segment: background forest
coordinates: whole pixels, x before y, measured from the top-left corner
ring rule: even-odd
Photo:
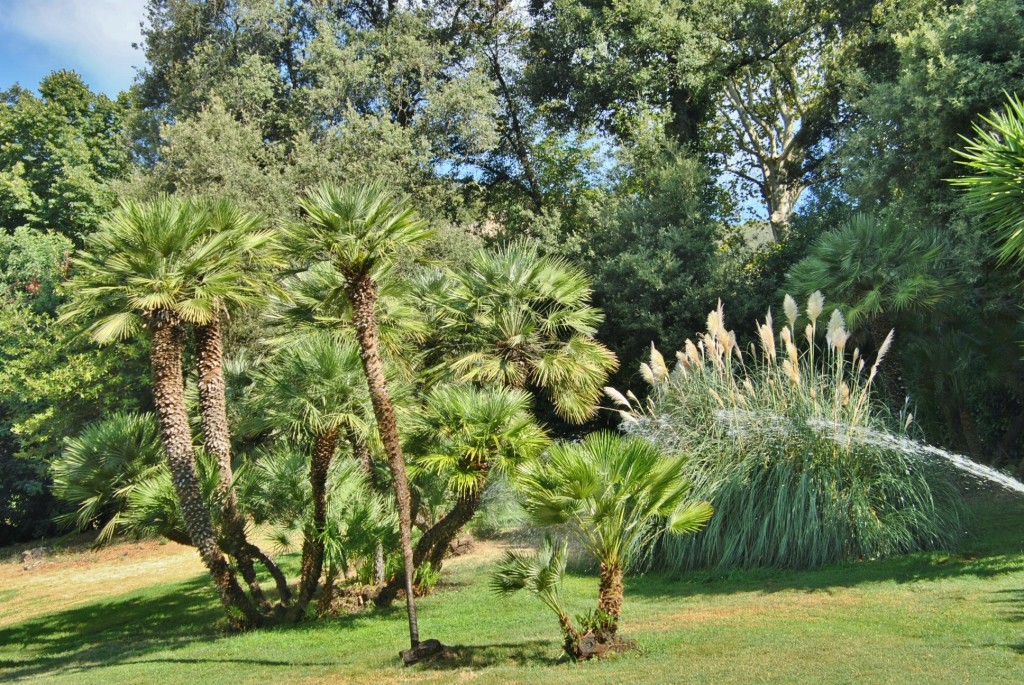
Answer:
[[[101,348],[58,319],[78,252],[121,198],[152,202],[164,194],[218,196],[283,224],[300,218],[299,196],[316,183],[386,179],[440,235],[427,256],[444,260],[454,275],[480,257],[477,248],[505,246],[577,265],[591,278],[592,304],[605,313],[595,337],[619,357],[612,386],[641,390],[640,365],[651,349],[679,350],[721,299],[741,341],[756,338],[755,320],[788,291],[802,302],[817,289],[842,310],[866,356],[877,350],[891,327],[898,331],[881,388],[894,414],[911,413],[924,438],[1019,475],[1024,469],[1024,378],[1019,341],[1024,340],[1019,271],[995,258],[991,236],[948,180],[969,174],[956,155],[979,118],[1002,106],[1024,81],[1024,7],[1017,0],[803,0],[606,0],[384,2],[323,0],[150,0],[142,50],[146,60],[131,88],[114,99],[93,93],[74,72],[54,72],[33,90],[14,84],[0,96],[0,487],[0,545],[53,533],[70,507],[54,498],[51,464],[94,421],[153,410],[148,341],[137,338]],[[268,348],[264,321],[241,310],[225,329],[225,356],[239,381]],[[575,435],[581,431],[539,394],[537,412],[554,434]]]

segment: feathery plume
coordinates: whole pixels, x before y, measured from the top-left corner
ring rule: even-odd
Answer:
[[[813,324],[817,319],[822,313],[825,301],[824,296],[819,289],[818,291],[816,291],[809,297],[807,305],[807,314]]]
[[[656,348],[653,342],[651,343],[650,362],[650,368],[656,379],[660,380],[668,375],[668,370],[663,355]]]
[[[798,316],[798,306],[794,298],[787,293],[784,298],[783,309],[791,328],[795,329],[795,323]]]
[[[877,373],[880,364],[889,350],[891,346],[894,335],[894,329],[889,332],[878,351],[876,359],[872,367],[868,380],[869,384],[873,380]]]
[[[632,406],[623,394],[614,388],[607,386],[603,388],[604,393],[616,404],[625,408],[631,411]]]
[[[641,362],[640,366],[640,370],[642,378],[649,384],[653,385],[657,382],[654,374],[651,368],[648,364]]]

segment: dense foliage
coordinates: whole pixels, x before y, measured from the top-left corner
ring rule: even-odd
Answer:
[[[624,570],[641,565],[657,536],[656,561],[667,566],[814,565],[952,545],[960,531],[955,494],[940,472],[883,442],[843,440],[851,435],[914,435],[1010,470],[1024,472],[1024,333],[1019,258],[1024,9],[1017,0],[538,0],[534,2],[319,0],[148,0],[138,76],[117,98],[95,93],[73,72],[55,71],[31,91],[16,85],[0,94],[0,545],[72,527],[167,537],[199,547],[233,624],[243,628],[328,611],[337,586],[360,579],[383,605],[405,592],[414,660],[418,638],[414,594],[426,591],[465,532],[531,514],[536,522],[570,524],[604,566],[601,607],[572,629],[613,635]],[[801,352],[794,304],[780,338],[770,320],[739,331],[761,339],[761,353],[741,351],[717,309],[701,345],[685,344],[671,374],[657,352],[684,342],[718,300],[746,322],[776,301],[784,285],[803,298],[824,289],[834,301],[812,304],[810,340]],[[508,585],[535,591],[572,627],[553,591],[565,558],[555,543],[507,558]],[[598,406],[611,373],[618,388],[650,383],[649,405],[627,392],[612,398],[656,444],[585,435],[613,416]],[[705,532],[681,540],[665,534],[688,483],[717,509]],[[287,549],[301,556],[297,586],[274,558]],[[271,528],[275,550],[254,544],[253,523]]]

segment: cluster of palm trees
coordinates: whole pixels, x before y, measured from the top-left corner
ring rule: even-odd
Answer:
[[[494,473],[509,472],[542,454],[550,438],[533,416],[533,401],[544,396],[561,418],[578,423],[593,415],[605,378],[616,366],[615,356],[592,337],[602,317],[589,304],[589,281],[578,269],[518,244],[495,252],[481,249],[466,269],[417,264],[417,256],[433,233],[405,199],[374,185],[320,185],[300,199],[301,220],[277,227],[227,202],[162,196],[150,201],[126,201],[105,220],[74,261],[70,302],[61,317],[78,323],[100,344],[145,334],[149,341],[159,438],[185,539],[197,548],[232,623],[242,629],[302,616],[318,591],[331,548],[331,480],[339,450],[349,449],[368,488],[389,492],[398,530],[398,550],[383,549],[385,535],[378,541],[376,567],[383,602],[405,590],[412,648],[420,644],[414,601],[416,569],[427,562],[438,571],[451,541],[479,508],[484,487]],[[240,504],[237,444],[241,433],[288,441],[307,458],[309,509],[305,516],[300,577],[294,589],[277,563],[253,541],[250,513]],[[259,324],[262,359],[250,375],[247,402],[253,416],[237,418],[225,378],[225,325],[242,318]],[[437,517],[419,516],[425,490],[442,493],[448,511]],[[401,554],[401,572],[388,579],[383,555]],[[259,566],[275,580],[276,596],[259,586]],[[197,412],[200,440],[194,439],[190,410]],[[215,481],[211,494],[202,487],[207,476]],[[195,402],[185,385],[195,378]],[[414,547],[414,527],[423,531]]]

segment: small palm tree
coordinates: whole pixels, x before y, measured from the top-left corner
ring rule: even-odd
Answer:
[[[893,219],[881,220],[867,214],[857,214],[843,226],[820,237],[812,244],[806,257],[793,267],[787,277],[787,287],[805,298],[819,289],[841,304],[846,321],[851,328],[872,327],[881,337],[875,341],[878,345],[891,328],[895,318],[932,311],[953,294],[954,283],[942,266],[946,247],[936,233],[912,229]]]
[[[514,244],[498,251],[482,250],[476,253],[466,271],[452,271],[424,283],[425,298],[434,309],[435,327],[445,337],[438,347],[445,352],[434,370],[463,381],[493,383],[513,388],[540,389],[550,398],[559,417],[578,424],[593,416],[608,375],[618,367],[614,354],[593,337],[604,316],[590,305],[591,287],[587,274],[563,260],[539,255],[536,248],[523,244]]]
[[[340,440],[346,439],[354,444],[368,433],[371,410],[358,348],[353,344],[339,342],[336,335],[326,331],[306,336],[277,351],[265,371],[254,373],[254,402],[262,418],[263,427],[275,429],[294,439],[312,442],[309,476],[312,510],[311,522],[304,533],[300,584],[292,614],[295,619],[300,618],[317,590],[324,564],[328,504],[327,482],[332,460]]]
[[[535,524],[564,526],[601,565],[598,608],[604,634],[598,640],[609,640],[615,635],[623,602],[623,578],[625,570],[664,532],[675,534],[694,533],[704,526],[712,514],[711,505],[705,502],[693,503],[686,500],[691,485],[684,475],[680,458],[666,456],[655,446],[643,439],[604,431],[590,435],[580,443],[561,443],[550,449],[550,460],[528,464],[521,472],[519,480],[525,508]]]
[[[968,210],[983,219],[991,228],[999,245],[998,252],[1002,260],[1024,263],[1024,185],[1020,182],[1024,171],[1024,103],[1017,94],[1009,97],[1004,110],[982,118],[983,124],[974,124],[974,139],[965,138],[967,144],[963,151],[958,151],[961,163],[974,170],[974,175],[951,179],[952,183],[964,189],[964,196]]]
[[[508,595],[524,589],[536,596],[557,615],[565,642],[564,646],[567,653],[575,657],[580,641],[579,632],[569,615],[561,598],[560,589],[565,572],[567,560],[567,542],[556,547],[550,535],[546,535],[544,540],[534,552],[512,549],[506,551],[498,563],[496,572],[491,576],[491,589],[499,595]]]
[[[416,471],[424,477],[436,476],[454,505],[422,534],[414,551],[414,562],[417,568],[428,561],[434,570],[440,570],[450,544],[479,509],[483,492],[492,474],[511,474],[528,461],[536,459],[549,443],[549,438],[530,413],[531,397],[526,391],[503,388],[481,388],[465,385],[438,386],[430,392],[408,441],[408,451],[413,454]],[[383,592],[385,601],[398,590],[392,583]]]
[[[304,221],[293,229],[290,236],[295,258],[309,262],[326,262],[341,274],[344,280],[330,297],[347,298],[352,310],[352,321],[381,441],[386,452],[398,509],[411,647],[407,657],[414,660],[420,643],[413,590],[415,566],[413,561],[411,497],[393,403],[389,392],[380,350],[378,317],[379,283],[395,266],[400,257],[407,255],[432,235],[425,222],[415,216],[407,198],[397,198],[373,185],[339,187],[324,184],[309,191],[300,203],[305,214]]]
[[[72,262],[75,273],[68,286],[73,298],[62,313],[61,321],[84,321],[86,331],[99,343],[109,343],[144,331],[150,336],[154,395],[162,442],[188,535],[212,576],[223,603],[234,623],[241,626],[261,623],[261,615],[253,602],[241,589],[221,550],[199,482],[185,400],[182,366],[185,324],[205,324],[217,311],[210,293],[218,287],[218,280],[204,281],[204,275],[219,273],[228,235],[209,232],[207,211],[197,205],[162,196],[149,203],[126,201],[87,240],[82,253]]]
[[[86,426],[77,437],[65,439],[64,451],[52,464],[54,496],[76,507],[75,511],[59,516],[58,522],[82,530],[101,525],[97,541],[101,543],[109,541],[122,526],[122,516],[128,505],[129,495],[137,484],[152,475],[164,460],[157,423],[153,414],[117,413],[104,420]]]

